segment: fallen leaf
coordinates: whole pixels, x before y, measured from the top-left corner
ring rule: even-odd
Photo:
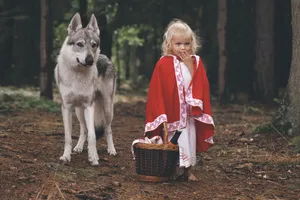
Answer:
[[[121,186],[121,183],[116,181],[115,182],[114,180],[113,185],[119,187]]]
[[[253,163],[244,163],[246,164],[241,164],[236,166],[235,168],[237,169],[241,169],[245,168],[252,169],[253,167]]]

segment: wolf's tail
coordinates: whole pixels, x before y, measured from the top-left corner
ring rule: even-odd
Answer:
[[[113,117],[113,113],[114,97],[115,89],[112,90],[114,91],[110,91],[110,94],[106,94],[105,96],[99,91],[96,92],[95,95],[94,109],[95,109],[94,115],[95,123],[95,127],[96,139],[98,139],[108,132],[111,132],[111,125]]]
[[[94,108],[94,113],[95,127],[96,139],[97,139],[101,138],[104,134],[105,133],[105,129],[106,119],[104,111],[104,101],[103,96],[98,90],[95,95]]]

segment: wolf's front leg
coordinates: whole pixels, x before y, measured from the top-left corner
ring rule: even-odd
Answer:
[[[83,151],[83,147],[86,140],[86,134],[87,130],[86,123],[84,115],[84,109],[81,107],[76,107],[76,109],[75,109],[78,120],[80,124],[80,134],[79,139],[77,144],[72,151],[80,153]]]
[[[63,104],[62,107],[62,111],[64,127],[65,136],[65,140],[64,151],[63,156],[60,157],[60,161],[61,160],[65,162],[70,162],[71,160],[72,143],[72,139],[71,135],[72,131],[72,112],[71,107],[65,107]]]
[[[88,158],[92,165],[96,165],[100,164],[98,162],[99,159],[96,146],[96,139],[94,123],[94,110],[93,106],[88,106],[84,111],[85,118],[87,126],[88,132]]]

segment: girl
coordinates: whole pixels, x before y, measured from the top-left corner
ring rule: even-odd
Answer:
[[[176,19],[169,24],[163,37],[162,52],[162,56],[156,64],[150,83],[146,108],[145,134],[151,133],[151,137],[161,134],[163,127],[163,123],[167,122],[168,137],[169,141],[177,130],[183,131],[178,139],[179,153],[179,167],[185,168],[185,174],[189,181],[199,181],[191,172],[191,166],[196,165],[196,152],[201,152],[205,151],[213,144],[214,124],[211,112],[209,85],[205,70],[200,57],[195,54],[199,45],[196,35],[186,23],[180,20]]]

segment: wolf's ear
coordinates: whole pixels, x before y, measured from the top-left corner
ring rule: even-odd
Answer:
[[[96,32],[96,33],[99,37],[100,31],[98,25],[97,20],[94,14],[92,14],[92,15],[89,22],[87,26],[87,28],[95,32]]]
[[[73,17],[68,27],[68,35],[72,34],[81,28],[82,28],[82,24],[80,15],[78,14],[80,13],[76,13]]]

